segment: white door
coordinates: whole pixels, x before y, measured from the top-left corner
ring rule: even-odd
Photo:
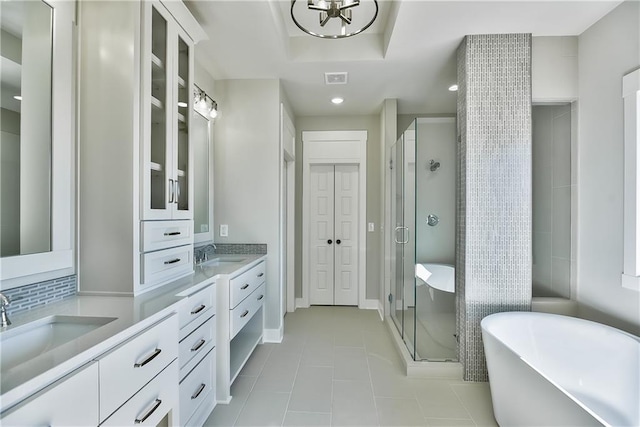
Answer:
[[[311,165],[310,170],[310,234],[310,305],[358,305],[358,165]]]
[[[358,165],[336,165],[335,170],[335,202],[334,231],[335,243],[334,250],[335,290],[334,305],[358,305],[358,187]]]

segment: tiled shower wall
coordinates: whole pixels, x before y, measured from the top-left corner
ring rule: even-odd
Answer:
[[[575,253],[572,249],[572,199],[576,190],[576,176],[572,163],[572,114],[572,107],[569,103],[562,105],[539,105],[533,107],[532,116],[533,157],[532,161],[533,197],[532,237],[533,249],[533,296],[545,296],[570,298],[572,293],[572,273],[576,264]]]
[[[9,315],[17,314],[33,308],[61,300],[68,297],[73,296],[77,293],[76,279],[76,275],[69,276],[31,284],[7,290],[2,292],[11,300],[10,305],[6,308]]]
[[[464,380],[485,382],[488,378],[479,321],[487,315],[501,311],[530,310],[531,296],[531,35],[527,34],[467,35],[458,49],[458,125],[459,137],[458,150],[457,263],[456,267],[457,321],[459,337],[459,358],[464,368]]]

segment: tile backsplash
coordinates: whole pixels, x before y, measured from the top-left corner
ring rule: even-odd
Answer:
[[[207,250],[210,258],[213,254],[222,255],[232,254],[235,255],[265,255],[267,252],[267,244],[240,244],[222,243],[220,244],[215,244],[215,249],[212,250],[212,245],[207,244],[194,248],[194,256],[196,259],[200,259],[203,252]]]
[[[31,284],[7,290],[2,292],[12,301],[7,308],[7,313],[10,315],[18,314],[27,310],[48,304],[76,295],[77,291],[76,275],[69,276]]]

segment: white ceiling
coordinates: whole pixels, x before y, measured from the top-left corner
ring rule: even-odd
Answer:
[[[456,80],[455,51],[465,34],[531,33],[535,36],[555,36],[578,35],[619,4],[621,0],[521,1],[478,1],[379,0],[380,12],[377,20],[368,30],[351,38],[336,40],[320,39],[304,34],[291,22],[289,0],[194,0],[185,2],[209,36],[209,40],[200,42],[196,48],[196,59],[217,79],[280,79],[296,116],[348,114],[373,114],[379,112],[383,99],[397,98],[399,113],[435,114],[455,112],[456,95],[447,89]],[[324,72],[349,72],[348,85],[325,86]],[[346,101],[338,107],[330,103],[330,99],[338,95],[344,97]],[[361,5],[353,9],[354,20],[359,11],[369,0],[361,0]],[[316,11],[311,19],[318,19]]]

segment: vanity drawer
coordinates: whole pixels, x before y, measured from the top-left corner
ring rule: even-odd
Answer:
[[[188,363],[195,359],[199,359],[209,350],[215,345],[215,339],[216,319],[215,315],[207,320],[194,331],[182,340],[179,344],[179,364],[181,371],[181,378],[183,374],[182,370]]]
[[[193,254],[193,245],[183,246],[142,254],[142,283],[145,285],[169,281],[169,279],[188,274],[193,271],[193,264],[192,260]]]
[[[230,280],[230,307],[234,308],[249,295],[260,285],[264,282],[266,277],[265,272],[265,262],[263,261],[249,270]]]
[[[214,376],[216,360],[216,350],[214,347],[207,355],[189,374],[179,385],[180,405],[180,425],[185,426],[198,408],[205,400],[211,400],[215,401],[215,383]]]
[[[182,328],[194,321],[201,318],[203,319],[215,313],[216,301],[216,291],[215,284],[212,285],[189,296],[187,302],[183,304],[179,311],[179,326],[182,334]],[[180,339],[184,338],[181,334]]]
[[[265,295],[264,293],[266,285],[262,284],[248,297],[236,307],[230,311],[230,339],[233,339],[235,336],[257,312],[263,304]]]
[[[193,242],[193,220],[173,220],[169,221],[141,221],[141,252],[149,252],[179,246],[190,244]]]
[[[135,336],[106,354],[99,362],[100,412],[100,420],[105,419],[175,359],[178,355],[178,344],[176,338],[178,331],[178,320],[176,314],[171,316]]]
[[[176,386],[177,382],[178,370],[177,361],[175,361],[167,367],[141,390],[132,397],[105,421],[100,425],[107,426],[157,426],[168,413],[177,408],[179,401],[179,395]]]

